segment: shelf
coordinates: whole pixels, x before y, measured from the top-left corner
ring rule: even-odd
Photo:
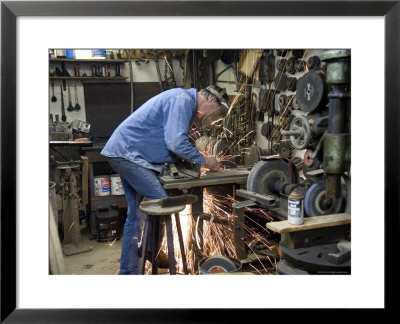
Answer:
[[[125,59],[68,59],[60,58],[58,59],[49,59],[49,62],[52,63],[62,62],[77,63],[81,62],[84,63],[91,63],[89,62],[96,63],[125,63],[129,61]]]
[[[122,81],[127,79],[128,77],[85,77],[65,77],[49,76],[50,80],[74,80],[93,81]]]

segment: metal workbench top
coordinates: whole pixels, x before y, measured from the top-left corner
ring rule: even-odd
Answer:
[[[249,174],[252,167],[250,166],[245,166],[236,168],[226,169],[216,172],[210,172],[203,176],[199,178],[183,178],[175,179],[169,176],[163,176],[159,177],[159,179],[165,189],[187,189],[195,187],[203,187],[219,185],[230,184],[243,184],[247,183],[247,179]]]

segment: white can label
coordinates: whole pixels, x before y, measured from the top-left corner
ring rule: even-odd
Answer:
[[[299,225],[303,223],[303,200],[293,199],[288,199],[288,222],[291,224]]]
[[[109,177],[105,177],[103,178],[96,178],[94,179],[95,185],[95,195],[98,196],[102,196],[109,195],[110,193],[110,179]]]

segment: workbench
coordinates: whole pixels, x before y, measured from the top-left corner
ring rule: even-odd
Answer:
[[[87,211],[91,235],[96,236],[97,232],[96,223],[97,225],[96,214],[97,209],[104,207],[108,207],[114,204],[123,209],[127,208],[127,203],[125,195],[118,195],[98,196],[95,195],[94,180],[99,171],[95,172],[95,168],[102,170],[99,174],[110,174],[112,170],[111,166],[110,166],[106,157],[100,154],[101,151],[105,145],[98,144],[91,147],[83,147],[82,152],[86,154],[81,156],[82,164],[82,203],[87,205]]]
[[[351,252],[350,233],[351,215],[347,213],[320,216],[306,217],[303,224],[297,225],[291,224],[287,221],[270,222],[266,224],[267,228],[282,235],[279,246],[282,260],[285,261],[285,269],[292,271],[297,268],[305,274],[314,273],[320,274],[324,273],[345,274],[350,274],[350,258]],[[286,265],[287,262],[291,268]]]
[[[243,166],[236,168],[226,169],[216,172],[210,172],[199,178],[177,178],[175,179],[169,176],[160,176],[159,179],[164,188],[169,190],[176,189],[181,190],[185,193],[190,193],[198,196],[198,201],[192,204],[192,213],[195,220],[200,222],[198,228],[202,234],[203,228],[203,221],[206,215],[203,210],[203,189],[211,187],[221,187],[225,188],[221,190],[224,194],[228,194],[235,199],[235,195],[236,187],[247,183],[247,179],[252,167],[253,166]],[[243,228],[243,224],[239,224],[234,216],[233,226],[234,232],[239,228]],[[203,246],[203,239],[201,235],[199,244],[202,250]],[[234,239],[237,240],[239,239],[238,235],[234,234]],[[202,255],[199,256],[201,259]]]
[[[159,176],[160,181],[165,189],[189,189],[197,187],[206,187],[219,185],[232,184],[246,184],[248,176],[252,167],[237,167],[239,168],[224,169],[220,171],[216,172],[210,172],[205,175],[198,178],[189,177],[187,178],[177,178],[175,179],[169,176]]]

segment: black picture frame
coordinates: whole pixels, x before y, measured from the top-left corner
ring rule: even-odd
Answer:
[[[10,323],[87,323],[91,322],[116,323],[172,322],[176,323],[223,322],[238,315],[244,310],[219,309],[211,312],[203,310],[187,309],[174,310],[168,309],[16,309],[16,278],[16,163],[16,81],[16,20],[18,16],[110,16],[151,16],[385,16],[385,106],[384,110],[385,130],[385,196],[384,200],[385,222],[385,309],[390,309],[394,303],[388,297],[398,280],[390,270],[389,241],[399,230],[399,154],[400,66],[400,1],[273,1],[269,0],[249,1],[200,1],[180,0],[178,1],[40,1],[1,1],[1,195],[1,322]],[[252,317],[258,316],[263,310],[252,309]],[[261,315],[266,316],[265,310]]]

